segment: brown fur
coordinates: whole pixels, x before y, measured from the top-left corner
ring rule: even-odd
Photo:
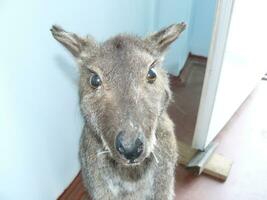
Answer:
[[[80,67],[80,104],[85,123],[80,142],[80,158],[84,183],[90,194],[94,200],[117,199],[129,200],[138,199],[161,199],[167,200],[173,199],[174,189],[174,174],[177,157],[177,146],[173,128],[173,124],[168,115],[166,109],[171,98],[171,92],[169,88],[168,76],[161,66],[165,50],[179,35],[185,29],[185,24],[181,23],[170,26],[143,39],[139,37],[125,34],[116,36],[102,43],[98,43],[89,37],[83,38],[65,31],[56,25],[51,28],[53,36],[69,50],[77,60]],[[142,133],[144,137],[144,150],[140,157],[136,158],[136,163],[131,164],[119,154],[115,147],[115,138],[121,130],[126,130],[126,140],[130,142],[135,140],[137,133]],[[99,88],[92,88],[89,83],[90,77],[97,73],[103,82]],[[153,83],[149,83],[146,78],[148,71],[152,66],[157,73],[157,78]]]

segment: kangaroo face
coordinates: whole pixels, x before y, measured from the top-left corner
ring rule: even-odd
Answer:
[[[127,165],[135,165],[140,163],[153,152],[153,147],[157,143],[155,134],[161,113],[165,111],[171,96],[169,87],[167,74],[161,67],[164,51],[178,36],[185,29],[184,23],[170,26],[144,39],[135,36],[125,35],[118,35],[102,43],[97,43],[92,39],[79,37],[75,34],[66,32],[62,29],[56,26],[51,29],[53,36],[67,48],[77,59],[80,66],[80,102],[81,110],[87,125],[91,127],[103,143],[103,149],[107,150],[115,161]]]
[[[99,45],[98,50],[92,59],[88,58],[87,56],[83,57],[81,62],[84,66],[81,71],[81,81],[80,88],[82,112],[87,120],[97,131],[101,137],[105,146],[111,153],[114,158],[126,163],[139,163],[150,154],[156,141],[155,137],[155,133],[159,117],[165,108],[170,95],[167,76],[160,66],[160,58],[152,55],[142,46],[142,41],[128,36],[118,36]]]

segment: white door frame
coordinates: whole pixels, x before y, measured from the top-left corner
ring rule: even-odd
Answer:
[[[211,43],[205,75],[201,97],[200,104],[198,112],[197,120],[192,145],[193,148],[201,150],[204,150],[210,141],[207,141],[208,132],[212,114],[217,90],[221,71],[224,55],[229,28],[234,2],[236,0],[218,0],[217,3],[216,13],[213,31]]]

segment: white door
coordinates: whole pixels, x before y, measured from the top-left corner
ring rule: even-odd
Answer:
[[[251,92],[264,73],[265,63],[263,54],[266,47],[266,37],[265,20],[267,16],[264,5],[266,1],[257,0],[253,1],[245,0],[218,0],[217,13],[214,28],[213,37],[205,77],[198,116],[193,142],[192,147],[198,149],[204,149],[214,138],[220,131]],[[230,23],[229,33],[227,31]]]

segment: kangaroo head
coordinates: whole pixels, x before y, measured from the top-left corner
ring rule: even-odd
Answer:
[[[153,152],[153,147],[157,143],[155,134],[161,114],[166,111],[171,95],[167,74],[161,67],[165,50],[180,34],[185,28],[185,24],[181,23],[172,25],[153,34],[145,38],[122,34],[111,38],[101,44],[89,37],[81,37],[73,33],[66,32],[61,28],[57,26],[53,26],[51,30],[54,37],[70,51],[77,60],[80,67],[80,102],[81,110],[87,125],[92,128],[103,144],[103,148],[109,151],[111,157],[116,161],[126,165],[139,164]]]

